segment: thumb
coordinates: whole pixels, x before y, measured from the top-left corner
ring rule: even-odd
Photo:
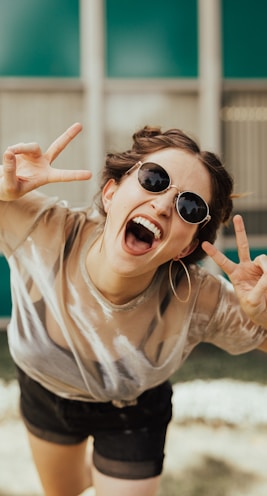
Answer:
[[[0,188],[0,198],[4,201],[12,200],[18,198],[18,183],[16,175],[16,158],[12,151],[6,150],[3,156],[2,177]]]

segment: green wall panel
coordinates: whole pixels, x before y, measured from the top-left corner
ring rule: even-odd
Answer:
[[[0,0],[0,76],[15,77],[79,77],[79,0]]]
[[[198,77],[198,57],[197,0],[136,0],[132,2],[124,0],[105,0],[106,36],[106,76],[111,77],[164,77]],[[29,77],[80,77],[79,20],[79,0],[0,0],[0,76]],[[223,58],[223,73],[225,78],[267,78],[267,0],[221,0],[222,8]]]
[[[222,21],[223,43],[223,69],[224,77],[229,78],[267,78],[267,0],[222,0]]]
[[[106,0],[106,55],[107,77],[132,78],[197,77],[198,72],[197,34],[197,0],[137,0],[130,2],[123,0]]]
[[[10,283],[10,276],[9,267],[7,262],[5,258],[0,253],[0,318],[3,317],[9,317],[11,313],[11,304]]]
[[[229,248],[224,250],[224,253],[228,258],[236,263],[239,263],[239,258],[237,249],[233,248]],[[250,254],[251,260],[253,260],[258,256],[267,252],[267,246],[264,247],[260,248],[251,248],[250,250]]]

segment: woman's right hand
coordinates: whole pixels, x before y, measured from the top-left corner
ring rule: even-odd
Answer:
[[[52,168],[51,164],[57,157],[82,129],[81,124],[75,123],[69,128],[51,144],[45,153],[42,153],[40,146],[36,143],[21,143],[8,147],[3,156],[3,165],[0,166],[0,200],[5,201],[12,201],[37,188],[46,184],[57,182],[64,182],[86,180],[91,179],[91,172],[87,170],[63,170]]]

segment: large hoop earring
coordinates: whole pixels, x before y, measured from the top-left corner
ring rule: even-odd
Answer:
[[[172,291],[176,299],[181,303],[187,303],[189,300],[191,295],[192,287],[189,273],[187,268],[184,262],[180,259],[176,260],[181,264],[185,272],[187,278],[188,286],[188,293],[186,298],[184,299],[179,298],[177,293],[175,289],[172,277],[172,267],[175,260],[171,260],[169,266],[169,280]]]

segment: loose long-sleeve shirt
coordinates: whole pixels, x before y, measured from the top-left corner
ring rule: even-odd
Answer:
[[[71,208],[66,204],[35,191],[14,202],[0,202],[0,249],[6,257],[10,267],[12,299],[12,315],[8,330],[10,350],[14,360],[28,375],[59,396],[86,401],[121,401],[132,402],[144,391],[161,383],[172,375],[183,363],[195,346],[202,342],[211,343],[233,354],[244,353],[257,347],[267,338],[267,331],[253,324],[241,310],[231,284],[224,277],[211,275],[203,268],[197,265],[189,267],[192,289],[190,300],[186,303],[179,303],[173,294],[169,284],[167,267],[163,266],[159,268],[151,284],[144,292],[125,304],[117,305],[110,302],[93,286],[86,267],[86,254],[100,232],[101,218],[90,208]],[[178,284],[177,292],[182,298],[187,292],[187,280],[185,276]]]

